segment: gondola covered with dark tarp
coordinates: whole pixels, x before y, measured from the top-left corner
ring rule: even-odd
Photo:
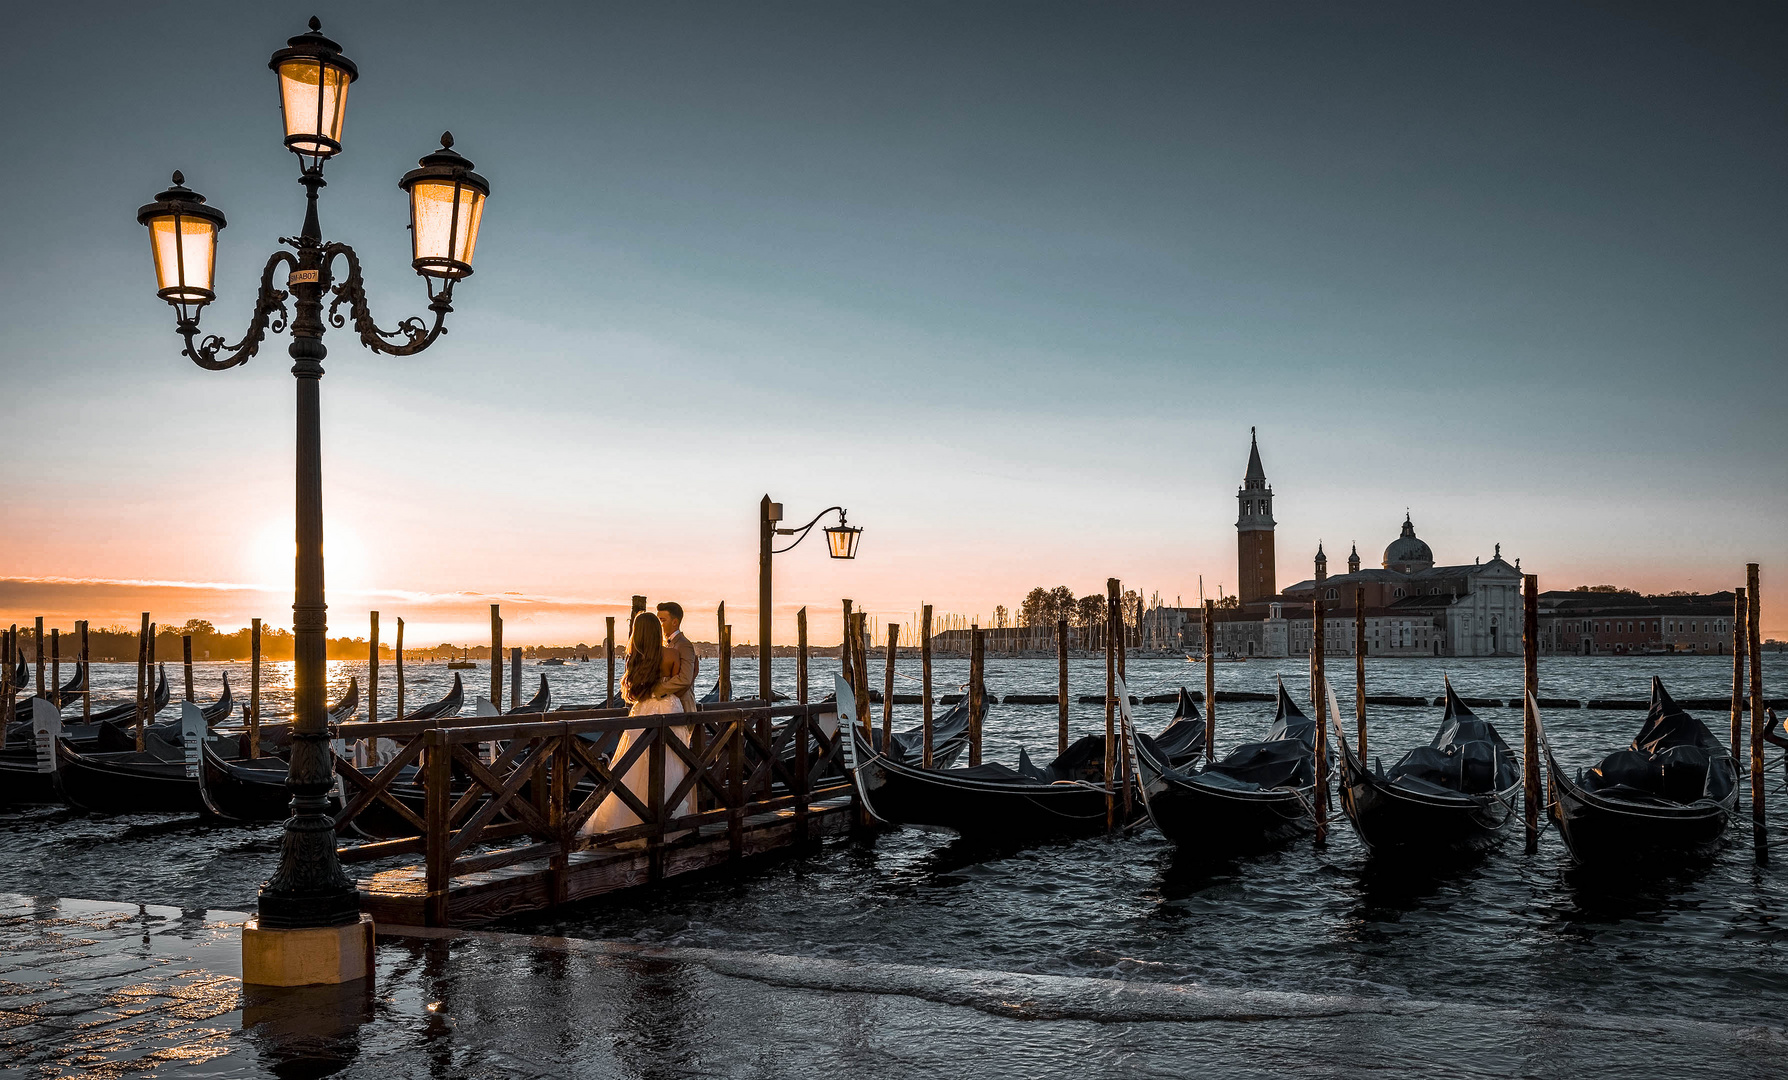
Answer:
[[[1198,769],[1195,758],[1176,767],[1158,741],[1140,733],[1134,735],[1136,767],[1148,815],[1159,830],[1183,849],[1226,855],[1264,848],[1308,830],[1313,824],[1311,801],[1315,778],[1315,724],[1292,702],[1281,680],[1277,688],[1275,717],[1264,740],[1238,746],[1220,760]]]
[[[1650,708],[1642,728],[1628,748],[1607,755],[1595,766],[1572,775],[1559,765],[1543,725],[1540,730],[1549,779],[1548,816],[1564,836],[1574,858],[1583,863],[1642,863],[1648,859],[1701,854],[1718,843],[1736,806],[1738,790],[1736,765],[1730,752],[1707,727],[1672,701],[1659,678],[1653,677]]]
[[[1092,734],[1077,740],[1049,763],[1038,767],[1021,747],[1016,767],[988,762],[965,768],[921,768],[918,748],[903,747],[898,733],[888,754],[863,734],[860,725],[852,725],[845,761],[865,805],[875,817],[887,823],[945,828],[973,838],[1000,841],[1020,841],[1101,831],[1108,824],[1108,796],[1104,784],[1105,736]],[[1179,709],[1161,735],[1184,756],[1195,757],[1203,752],[1204,725],[1188,695],[1183,690]]]
[[[1522,789],[1519,760],[1490,723],[1477,717],[1457,696],[1448,679],[1445,688],[1445,712],[1439,729],[1429,744],[1410,750],[1389,769],[1367,767],[1348,744],[1344,727],[1337,721],[1335,729],[1342,751],[1342,803],[1363,843],[1373,852],[1411,854],[1482,848],[1503,837]]]

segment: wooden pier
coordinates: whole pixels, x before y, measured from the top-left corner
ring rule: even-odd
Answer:
[[[340,860],[348,866],[415,854],[421,863],[376,871],[360,881],[362,907],[382,923],[435,926],[466,925],[548,908],[681,875],[729,865],[851,828],[856,804],[841,767],[835,705],[730,706],[687,714],[628,717],[620,709],[555,712],[534,723],[492,718],[342,724],[337,738],[391,740],[398,749],[371,777],[337,755],[345,802],[335,822],[338,836]],[[606,800],[612,813],[623,806],[634,823],[591,834],[584,830]]]

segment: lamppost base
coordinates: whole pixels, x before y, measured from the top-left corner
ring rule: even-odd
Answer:
[[[374,970],[373,954],[376,929],[372,917],[363,913],[356,923],[332,927],[297,929],[262,928],[253,917],[242,928],[243,980],[246,984],[277,987],[342,984],[372,977]]]

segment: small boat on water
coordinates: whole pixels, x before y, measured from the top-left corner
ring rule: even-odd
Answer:
[[[1277,688],[1275,717],[1263,741],[1241,745],[1216,762],[1199,768],[1195,759],[1176,767],[1165,750],[1146,734],[1133,733],[1136,771],[1148,816],[1165,836],[1186,850],[1223,855],[1263,849],[1313,828],[1312,802],[1315,778],[1315,725],[1292,701],[1280,680]]]
[[[228,744],[226,740],[205,739],[202,745],[198,782],[200,798],[207,813],[220,819],[243,822],[284,820],[289,814],[290,793],[285,784],[290,763],[284,756],[230,757],[221,752]],[[351,678],[349,688],[330,710],[330,724],[338,724],[351,719],[357,709],[359,695],[357,678]],[[331,812],[340,810],[339,800],[331,793]],[[241,737],[245,746],[246,734]]]
[[[0,749],[0,805],[62,802],[51,771],[40,771],[35,739],[29,722],[9,726],[4,749]],[[135,749],[134,717],[136,704],[130,703],[95,713],[91,722],[62,725],[60,740],[81,751],[119,751]],[[159,684],[149,704],[151,718],[169,703],[171,693],[164,664],[161,669]]]
[[[436,701],[421,707],[402,717],[404,721],[426,720],[458,715],[464,703],[464,690],[461,676],[455,673],[452,685],[447,694]]]
[[[1718,843],[1737,804],[1737,770],[1731,753],[1706,726],[1672,701],[1659,678],[1653,677],[1650,707],[1642,728],[1627,749],[1608,754],[1599,764],[1573,776],[1558,764],[1543,725],[1539,732],[1548,774],[1547,814],[1563,835],[1574,859],[1582,863],[1646,865],[1649,861],[1702,854]]]
[[[84,664],[77,664],[75,673],[56,693],[55,701],[59,702],[62,708],[79,705],[81,700],[81,696],[87,685],[88,667]],[[28,697],[14,703],[14,723],[29,725],[32,713],[32,698]],[[14,690],[23,690],[22,685]]]
[[[1439,729],[1429,744],[1411,749],[1388,770],[1370,768],[1347,743],[1347,735],[1337,717],[1334,727],[1341,750],[1341,788],[1343,808],[1364,844],[1372,853],[1431,854],[1439,850],[1475,850],[1500,840],[1513,816],[1522,781],[1519,760],[1491,724],[1478,718],[1457,696],[1448,680],[1445,685],[1445,711]]]
[[[541,659],[537,662],[537,666],[564,666],[566,662],[564,658],[554,658]]]
[[[458,659],[449,658],[447,667],[451,670],[465,670],[472,669],[476,666],[474,662],[469,659],[469,648],[462,650],[462,657]]]
[[[924,769],[914,748],[904,747],[896,735],[892,751],[884,753],[853,723],[845,749],[846,763],[864,804],[877,819],[888,823],[946,828],[968,837],[1005,841],[1026,841],[1101,831],[1107,826],[1107,794],[1104,784],[1105,736],[1091,734],[1075,741],[1045,766],[1036,766],[1022,747],[1016,768],[995,762],[954,769],[946,764]],[[1205,725],[1188,693],[1182,688],[1176,714],[1160,737],[1182,761],[1203,753]]]

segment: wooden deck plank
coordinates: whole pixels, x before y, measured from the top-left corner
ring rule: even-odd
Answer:
[[[551,861],[543,857],[496,869],[457,876],[452,880],[445,907],[451,925],[473,925],[510,915],[554,907]],[[643,845],[637,848],[603,848],[572,854],[564,870],[564,897],[568,903],[651,883],[651,855]],[[424,867],[417,865],[385,870],[359,881],[362,906],[379,923],[413,926],[427,924],[427,894]],[[660,866],[664,878],[738,864],[728,823],[709,824],[663,846]],[[739,856],[748,858],[790,848],[800,843],[798,817],[793,809],[781,809],[744,818]],[[809,837],[840,834],[850,828],[852,803],[848,797],[837,797],[812,804],[806,825]]]

